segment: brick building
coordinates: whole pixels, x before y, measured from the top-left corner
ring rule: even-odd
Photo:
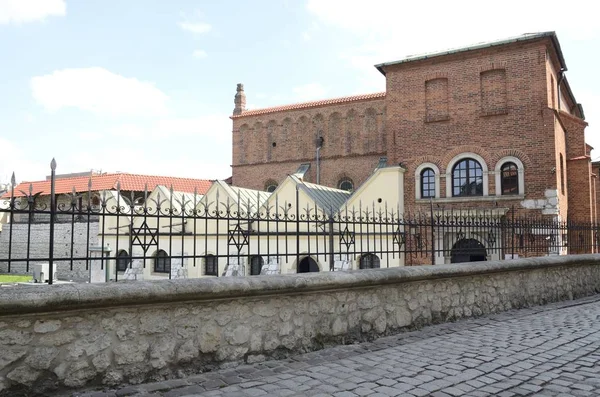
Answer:
[[[238,85],[233,116],[233,184],[254,189],[271,189],[288,175],[300,171],[305,180],[352,190],[365,181],[373,170],[387,160],[388,164],[403,164],[407,170],[405,177],[405,205],[408,210],[428,209],[432,200],[436,207],[461,209],[476,208],[515,208],[519,214],[551,215],[557,219],[596,220],[596,174],[592,173],[591,148],[584,140],[585,121],[582,107],[576,102],[565,75],[567,68],[555,32],[543,32],[380,64],[375,67],[386,77],[386,92],[326,100],[255,110],[245,110],[245,94],[242,84]]]

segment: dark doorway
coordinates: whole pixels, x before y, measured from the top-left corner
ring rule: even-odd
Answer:
[[[310,257],[304,257],[300,262],[297,267],[297,273],[315,272],[319,272],[319,268],[317,263]]]
[[[473,262],[478,261],[486,261],[487,252],[484,246],[480,242],[475,239],[466,239],[464,238],[456,242],[452,249],[451,263]]]

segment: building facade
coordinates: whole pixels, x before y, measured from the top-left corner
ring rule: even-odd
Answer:
[[[386,92],[255,110],[245,110],[245,93],[242,85],[238,85],[233,116],[233,184],[254,189],[271,189],[305,163],[304,180],[340,188],[356,189],[380,163],[401,164],[406,168],[404,191],[405,208],[410,211],[420,211],[431,207],[458,210],[492,208],[501,216],[512,207],[521,215],[531,214],[547,216],[560,220],[596,221],[596,174],[592,172],[591,147],[584,140],[585,121],[582,107],[576,101],[565,75],[567,67],[555,32],[544,32],[376,65],[386,79]]]

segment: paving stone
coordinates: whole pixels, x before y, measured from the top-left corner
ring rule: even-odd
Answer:
[[[122,396],[150,397],[162,394],[166,396],[276,396],[362,396],[377,397],[397,395],[418,396],[497,396],[508,397],[520,395],[557,396],[600,396],[600,353],[597,353],[600,342],[600,296],[577,301],[560,303],[434,326],[361,344],[334,347],[281,360],[273,360],[195,375],[182,379],[148,383],[137,386],[126,386],[112,390],[74,394],[81,397]]]

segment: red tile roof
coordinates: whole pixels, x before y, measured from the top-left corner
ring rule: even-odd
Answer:
[[[146,183],[149,192],[153,190],[157,185],[163,185],[169,188],[172,186],[174,191],[193,193],[196,188],[197,194],[205,194],[211,185],[213,181],[202,179],[198,179],[171,177],[131,174],[125,173],[116,173],[112,174],[91,175],[92,184],[91,191],[110,190],[115,190],[119,181],[121,191],[144,191]],[[56,179],[55,190],[56,194],[70,193],[74,187],[76,192],[87,192],[90,179],[89,175],[82,177],[60,178]],[[51,186],[49,179],[44,181],[22,182],[16,186],[14,195],[17,197],[25,195],[22,192],[28,193],[31,185],[33,194],[40,192],[44,195],[50,195]],[[10,191],[3,196],[10,197]]]
[[[336,98],[302,103],[293,104],[267,108],[243,111],[240,115],[234,115],[230,118],[238,118],[248,116],[252,116],[290,110],[294,110],[313,107],[337,104],[349,102],[384,98],[386,94],[385,92],[380,92],[378,93],[366,94]]]

